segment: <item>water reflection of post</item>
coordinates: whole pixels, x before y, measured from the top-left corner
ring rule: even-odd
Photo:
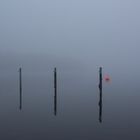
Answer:
[[[100,94],[99,99],[99,122],[102,123],[102,67],[100,67],[99,70],[99,93],[100,91],[99,96]]]
[[[21,111],[22,107],[22,70],[23,69],[19,68],[19,108]]]
[[[57,113],[57,71],[55,67],[54,69],[54,114],[56,117]]]

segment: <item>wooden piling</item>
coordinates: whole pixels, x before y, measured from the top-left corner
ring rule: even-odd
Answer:
[[[102,120],[102,67],[100,67],[99,70],[99,95],[100,93],[99,98],[99,121],[101,124]]]
[[[21,111],[22,107],[22,68],[19,68],[19,108]]]
[[[57,113],[57,70],[58,69],[54,68],[54,114],[56,117]]]
[[[102,89],[102,67],[100,67],[99,70],[99,89],[103,90]]]

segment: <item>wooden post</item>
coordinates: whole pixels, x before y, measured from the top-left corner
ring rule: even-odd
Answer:
[[[102,67],[100,67],[99,70],[99,89],[102,90]]]
[[[21,111],[22,107],[22,70],[23,69],[19,68],[19,108]]]
[[[99,121],[101,124],[102,120],[102,67],[100,67],[99,70],[99,93],[100,91],[99,95],[100,93],[99,102]]]
[[[54,68],[54,114],[56,117],[57,113],[57,70],[58,69]]]

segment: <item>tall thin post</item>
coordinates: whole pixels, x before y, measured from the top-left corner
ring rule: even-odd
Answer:
[[[99,93],[100,91],[99,95],[100,93],[99,102],[99,121],[101,124],[102,120],[102,67],[100,67],[99,70]]]
[[[22,107],[22,70],[23,69],[19,68],[19,108],[21,111]]]
[[[57,70],[58,69],[54,68],[54,114],[56,117],[57,113]]]

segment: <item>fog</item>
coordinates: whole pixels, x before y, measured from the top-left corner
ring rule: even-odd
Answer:
[[[138,62],[140,58],[140,20],[139,16],[140,10],[140,0],[48,0],[0,0],[0,82],[1,96],[0,98],[2,106],[0,106],[2,111],[0,120],[2,123],[0,137],[14,138],[15,140],[19,138],[23,139],[40,139],[41,137],[53,139],[88,139],[99,138],[114,139],[122,139],[126,138],[131,140],[135,136],[140,139],[138,131],[140,129],[139,122],[139,95],[140,89],[139,85],[140,73],[140,66]],[[104,122],[101,128],[98,123],[98,73],[100,65],[103,69],[103,76],[107,74],[112,78],[109,84],[103,82],[103,104]],[[58,117],[54,118],[52,114],[53,98],[53,68],[57,66],[58,74],[58,100],[59,104]],[[18,102],[18,68],[22,66],[23,76],[24,111],[20,114],[16,109]]]
[[[61,59],[61,57],[65,57],[68,59],[73,59],[78,60],[90,65],[92,64],[109,66],[116,65],[121,67],[124,65],[128,65],[131,67],[140,67],[137,65],[137,61],[139,58],[139,48],[140,42],[139,38],[140,24],[139,14],[140,10],[139,6],[140,2],[137,0],[132,1],[130,0],[108,0],[104,1],[92,0],[73,0],[69,1],[65,0],[39,0],[26,0],[22,1],[16,0],[5,0],[7,1],[2,0],[0,3],[0,51],[1,57],[6,57],[14,55],[24,56],[28,55],[31,56],[35,54],[39,56],[38,59],[41,59],[42,54],[48,56],[56,57]]]

